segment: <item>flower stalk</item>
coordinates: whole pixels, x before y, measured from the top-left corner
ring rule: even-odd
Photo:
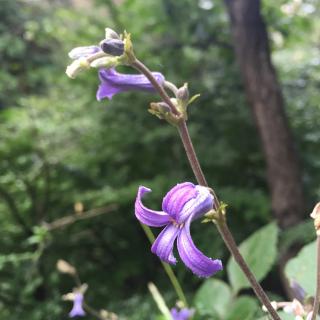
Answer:
[[[317,243],[316,248],[317,254],[316,252],[317,257],[316,282],[316,291],[314,299],[314,303],[313,308],[311,320],[315,320],[317,317],[319,311],[320,301],[320,201],[315,207],[312,212],[310,216],[314,219],[314,225],[317,237]]]
[[[314,299],[314,303],[313,308],[311,320],[316,320],[319,311],[320,299],[320,235],[317,234],[317,244],[316,248],[317,252],[317,258],[316,285],[316,291]]]
[[[147,77],[164,102],[168,104],[173,114],[180,120],[177,126],[179,133],[181,139],[187,155],[190,165],[199,184],[208,187],[207,182],[203,173],[191,140],[188,130],[186,122],[179,112],[162,86],[156,81],[151,72],[142,62],[135,58],[135,59],[131,61],[131,66],[136,69]],[[257,297],[266,308],[273,320],[281,320],[281,319],[271,304],[269,299],[246,263],[239,250],[230,231],[224,218],[217,221],[218,230],[222,237],[222,238],[230,252],[233,256],[241,269],[244,273],[252,287]],[[217,197],[212,190],[215,200],[215,208],[219,209],[219,202]]]
[[[171,283],[179,299],[183,302],[186,307],[188,306],[187,300],[185,296],[182,288],[170,265],[160,260],[163,267],[168,276]],[[152,231],[149,227],[142,223],[140,223],[140,224],[144,231],[147,237],[151,244],[155,242],[155,238]]]

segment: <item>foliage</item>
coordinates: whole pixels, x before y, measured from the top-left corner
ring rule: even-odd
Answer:
[[[286,275],[288,279],[293,280],[300,284],[303,289],[305,290],[308,295],[312,295],[315,291],[316,287],[315,277],[316,273],[316,260],[314,258],[316,251],[316,242],[313,242],[303,247],[297,256],[289,261],[286,266],[285,271]]]
[[[111,1],[94,1],[84,8],[59,1],[18,1],[3,0],[0,7],[0,83],[0,158],[0,210],[2,243],[0,253],[0,319],[63,319],[71,306],[61,300],[61,295],[72,290],[74,283],[67,276],[58,274],[55,268],[56,261],[62,257],[76,266],[83,281],[89,283],[88,302],[98,308],[107,308],[130,320],[155,318],[157,312],[150,297],[146,296],[146,283],[151,280],[158,284],[169,305],[174,305],[176,299],[157,259],[150,253],[149,244],[133,215],[133,201],[139,183],[152,187],[150,205],[156,208],[165,192],[179,181],[194,180],[173,128],[151,117],[146,111],[148,102],[158,100],[156,96],[129,93],[98,104],[94,99],[98,81],[94,72],[72,82],[64,76],[68,49],[100,41],[105,26],[132,31],[136,50],[150,68],[164,73],[167,79],[180,85],[187,80],[192,94],[201,92],[201,98],[190,110],[190,130],[204,170],[210,183],[228,205],[228,219],[238,241],[244,240],[255,230],[271,221],[263,157],[244,95],[232,49],[226,12],[222,2],[215,2],[209,11],[194,1],[153,0],[149,1],[126,0],[117,6]],[[281,11],[277,1],[264,2],[264,14],[267,19],[273,45],[273,54],[283,85],[291,121],[304,164],[308,198],[314,200],[319,194],[319,150],[317,146],[319,134],[319,66],[315,44],[320,31],[315,12],[306,15],[290,16]],[[227,269],[232,289],[226,282],[226,273],[220,273],[220,279],[208,280],[202,283],[179,265],[175,269],[189,297],[199,309],[198,316],[232,320],[237,312],[243,314],[242,319],[252,319],[252,310],[259,310],[257,303],[248,295],[241,295],[238,290],[248,287],[230,259]],[[270,224],[245,241],[242,246],[260,279],[264,278],[274,262],[277,231],[274,225]],[[227,254],[215,229],[195,223],[192,231],[196,244],[209,255],[226,260]],[[75,205],[80,203],[85,210],[117,204],[117,210],[50,231],[45,226],[67,215],[80,216]],[[225,315],[217,299],[226,304],[232,302],[232,307]],[[258,257],[253,240],[269,255]],[[300,239],[305,243],[306,229],[299,228]],[[288,248],[293,241],[294,230],[284,243]],[[283,39],[281,45],[275,40],[278,33]],[[215,294],[216,290],[223,290],[225,295]],[[268,232],[268,242],[262,239]],[[238,294],[231,297],[231,290]]]
[[[278,229],[276,225],[272,223],[255,232],[239,246],[239,250],[258,281],[260,281],[264,278],[275,262],[277,255],[277,247]],[[241,271],[240,267],[235,262],[233,256],[228,263],[227,268],[229,278],[234,292],[238,292],[240,289],[250,287],[250,284]]]

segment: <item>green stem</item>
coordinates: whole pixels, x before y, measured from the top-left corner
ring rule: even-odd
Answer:
[[[246,263],[240,252],[228,227],[225,219],[220,219],[218,225],[218,229],[227,247],[237,263],[247,278],[260,302],[265,306],[273,320],[281,320],[274,308],[273,308],[269,299]],[[185,120],[182,120],[178,125],[178,131],[187,155],[190,165],[199,184],[208,187],[208,185],[202,170],[192,143]],[[169,105],[173,114],[180,117],[180,114],[172,102],[170,98],[162,86],[156,81],[151,72],[143,63],[136,59],[131,65],[147,77],[164,102]],[[219,201],[213,190],[212,190],[215,200],[214,205],[216,210],[219,209]]]
[[[169,265],[161,260],[162,265],[170,280],[175,290],[178,297],[185,305],[187,308],[188,304],[187,301],[181,286],[170,265]],[[150,242],[151,243],[155,242],[155,238],[153,234],[151,229],[147,226],[141,223],[141,225],[146,235]]]
[[[319,311],[320,297],[320,237],[318,234],[317,237],[317,273],[316,278],[317,276],[316,285],[317,283],[315,296],[314,300],[314,303],[311,320],[315,320]]]

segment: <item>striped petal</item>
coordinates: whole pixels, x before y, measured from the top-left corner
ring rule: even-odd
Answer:
[[[200,277],[209,277],[222,269],[222,263],[219,259],[214,260],[205,256],[200,250],[196,248],[191,237],[190,230],[190,224],[192,220],[192,215],[186,222],[185,226],[181,230],[178,236],[177,242],[177,246],[179,254],[182,260],[187,267],[195,274]]]
[[[151,251],[158,256],[161,260],[171,264],[175,264],[176,260],[173,254],[173,247],[178,234],[179,234],[180,230],[178,227],[173,225],[174,224],[170,224],[164,228],[158,236],[152,246]]]
[[[177,219],[179,215],[186,203],[197,196],[197,192],[194,184],[189,182],[185,182],[185,183],[178,184],[169,191],[164,198],[162,203],[162,207],[163,211],[167,212],[173,219]]]
[[[210,192],[208,188],[198,185],[194,187],[194,189],[196,193],[196,196],[186,203],[177,215],[176,219],[177,223],[182,223],[186,221],[190,216],[192,216],[192,220],[194,220],[202,216],[213,208],[214,201],[214,197],[213,196]]]
[[[166,225],[170,222],[170,218],[168,214],[162,211],[157,211],[149,209],[144,206],[142,202],[142,198],[145,193],[151,192],[151,189],[144,187],[145,186],[140,186],[138,190],[138,192],[135,203],[135,215],[138,220],[144,224],[153,227],[160,227]]]

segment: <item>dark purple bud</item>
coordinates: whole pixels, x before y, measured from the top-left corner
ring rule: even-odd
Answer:
[[[121,56],[124,52],[124,43],[122,40],[116,39],[105,39],[107,40],[103,40],[100,44],[102,50],[106,53],[113,56]]]

